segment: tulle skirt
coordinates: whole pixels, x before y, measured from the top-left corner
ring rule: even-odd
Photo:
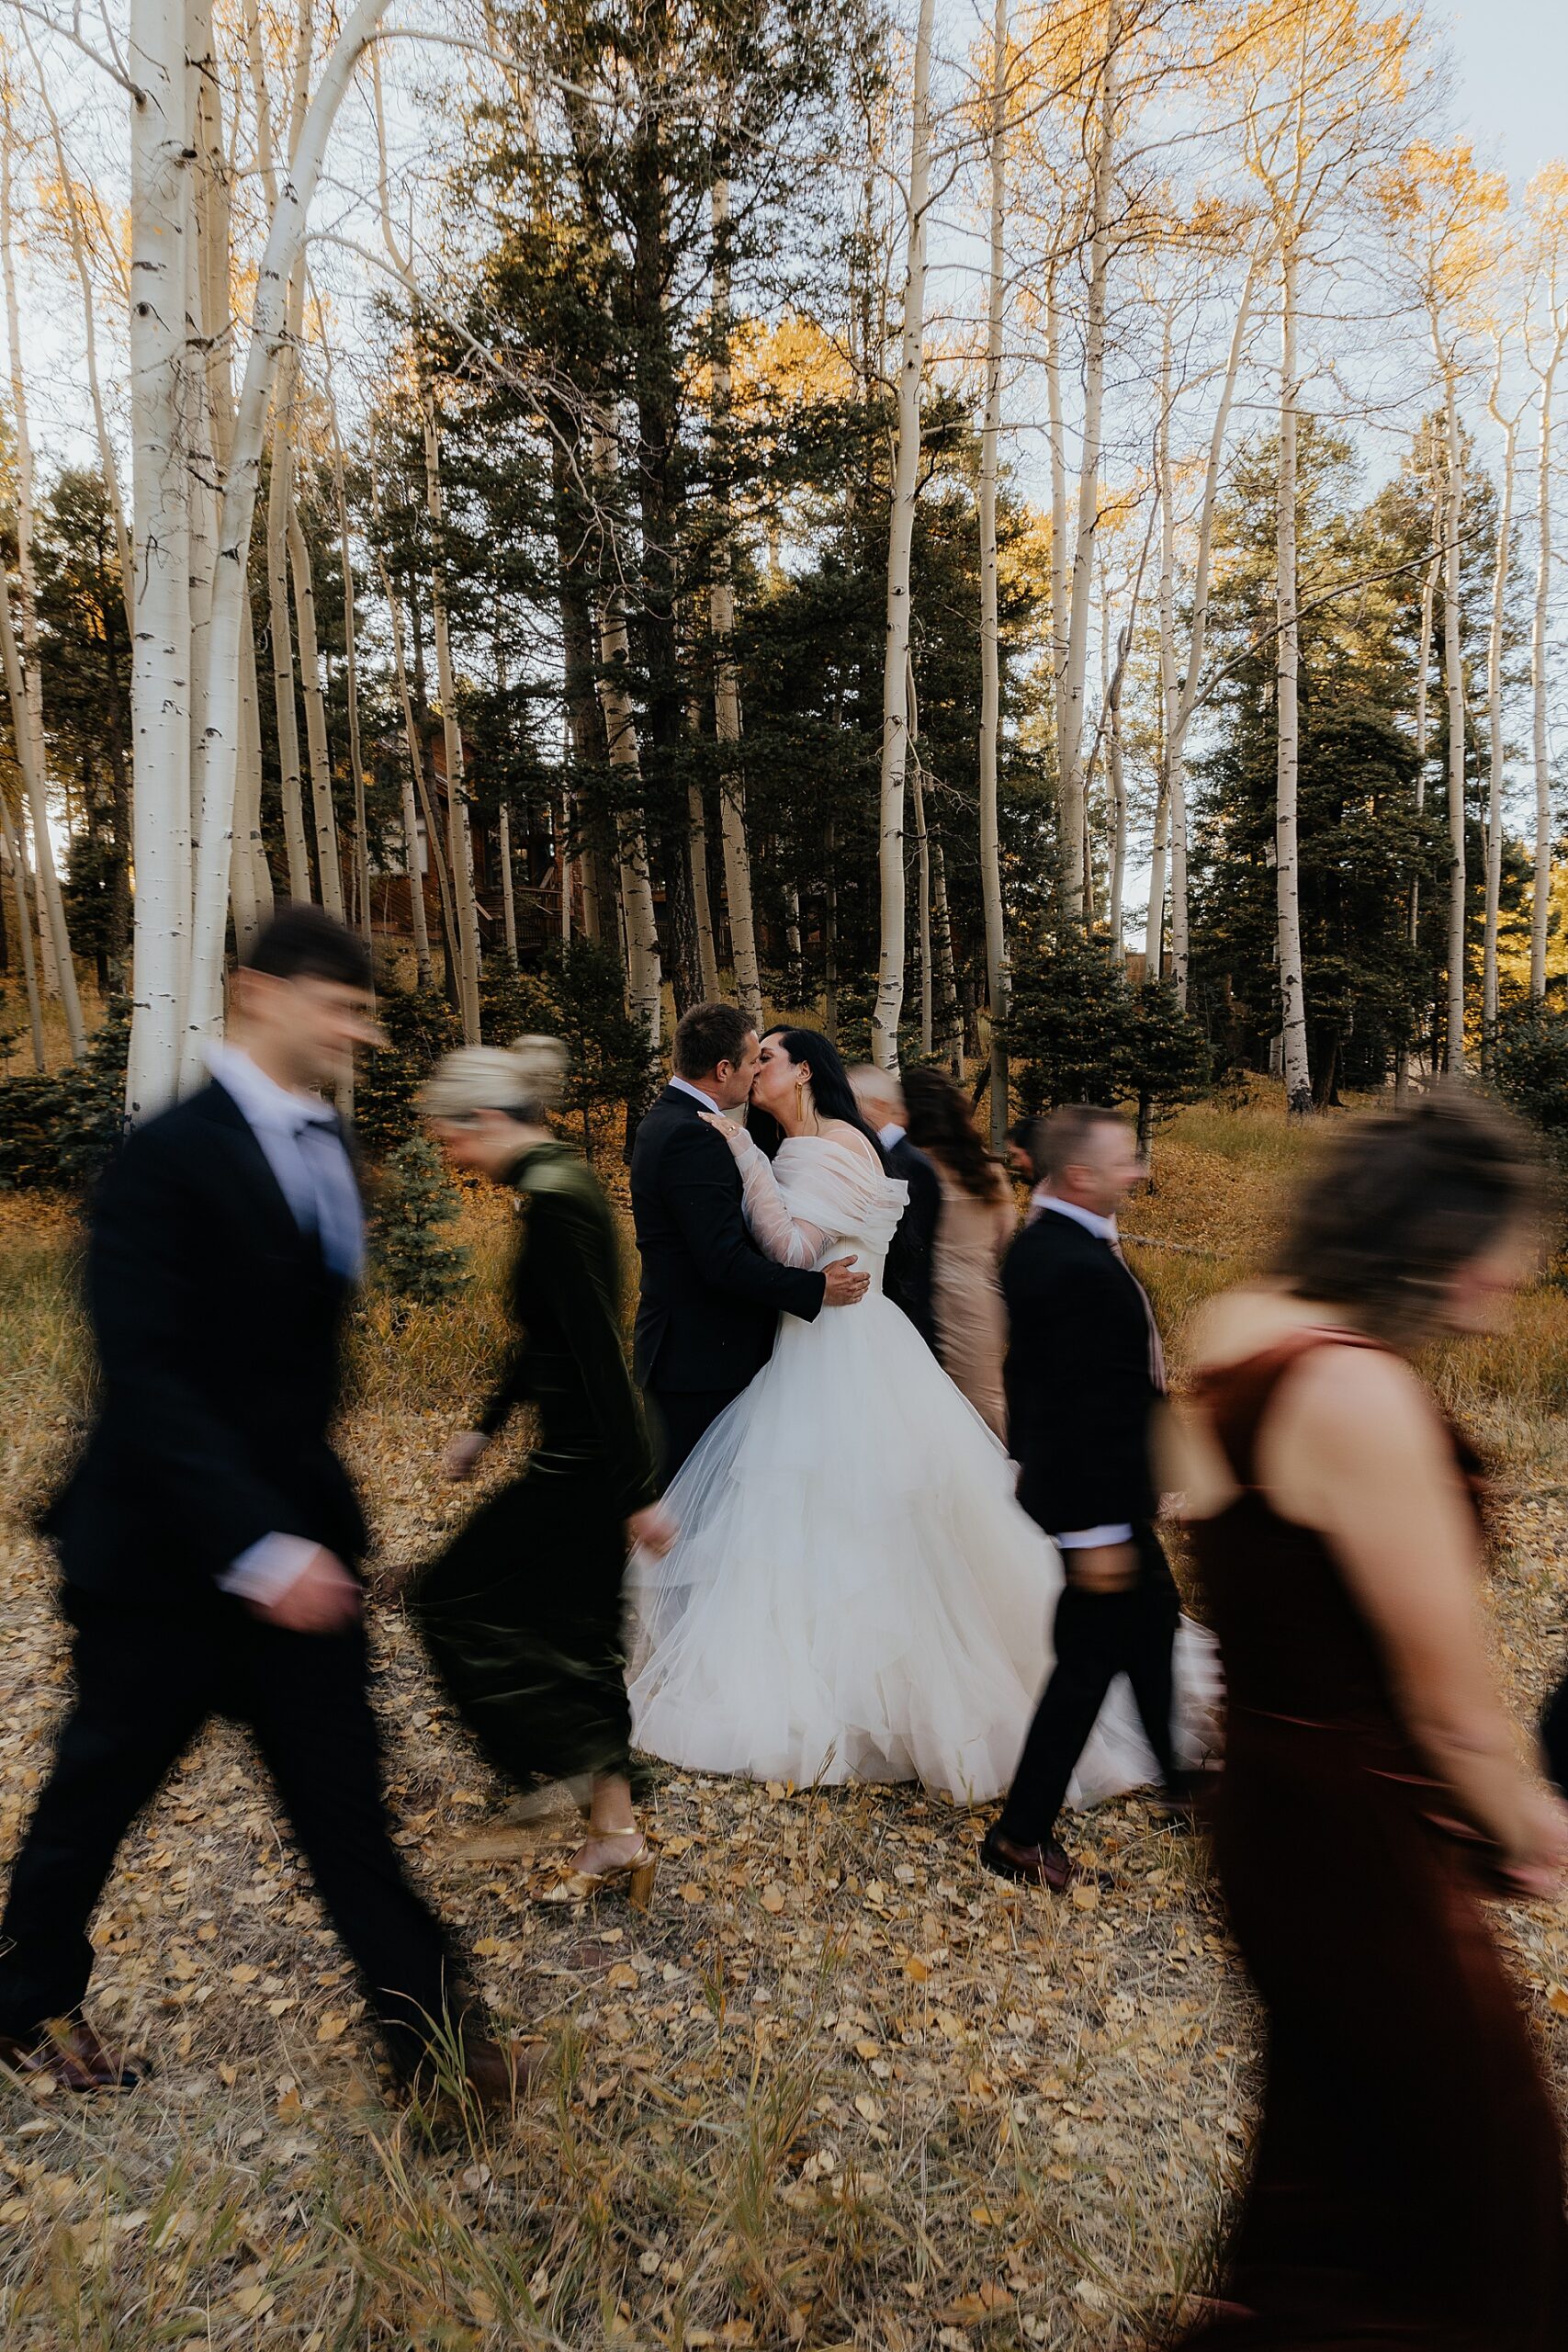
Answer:
[[[874,1289],[857,1307],[826,1310],[811,1325],[784,1315],[771,1361],[702,1439],[665,1497],[681,1533],[663,1561],[636,1554],[630,1574],[633,1736],[637,1747],[690,1769],[806,1784],[915,1780],[972,1804],[1006,1789],[1051,1663],[1049,1628],[1063,1574],[1055,1549],[1015,1502],[1012,1468],[1000,1445],[894,1305]],[[1114,1689],[1080,1764],[1072,1801],[1089,1803],[1157,1777],[1124,1683]]]

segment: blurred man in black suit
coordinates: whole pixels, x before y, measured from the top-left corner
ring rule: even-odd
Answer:
[[[631,1199],[642,1277],[634,1340],[634,1370],[650,1409],[663,1484],[667,1487],[709,1426],[747,1385],[771,1355],[781,1311],[812,1321],[823,1306],[852,1304],[865,1295],[869,1278],[849,1259],[819,1271],[788,1268],[767,1258],[752,1240],[742,1215],[742,1185],[732,1152],[702,1114],[739,1114],[748,1100],[759,1057],[758,1034],[737,1008],[718,1002],[692,1007],[676,1027],[673,1078],[638,1125],[631,1165]]]
[[[934,1354],[938,1351],[932,1290],[934,1250],[942,1204],[940,1175],[931,1159],[908,1139],[905,1099],[897,1075],[867,1063],[850,1071],[851,1082],[863,1114],[876,1131],[890,1175],[908,1185],[908,1201],[890,1248],[884,1273],[884,1292],[905,1314]]]
[[[457,1974],[439,1926],[407,1883],[385,1819],[356,1565],[367,1540],[358,1500],[329,1439],[339,1390],[340,1332],[364,1257],[357,1181],[334,1114],[318,1091],[345,1071],[356,1044],[372,1039],[369,956],[360,941],[317,908],[280,911],[232,982],[227,1044],[211,1048],[212,1082],[131,1134],[94,1202],[86,1289],[102,1374],[96,1416],[81,1464],[50,1513],[74,1639],[75,1698],[14,1872],[0,1936],[0,2058],[77,2089],[125,2086],[135,2071],[101,2043],[81,2013],[93,1963],[88,1924],[125,1831],[213,1713],[248,1724],[401,2075],[428,2071],[433,2033],[456,2029],[472,2086],[490,2101],[510,2096],[513,2069],[472,2011],[464,2019]]]
[[[1132,1134],[1114,1112],[1068,1105],[1043,1122],[1030,1140],[1041,1181],[1031,1199],[1031,1217],[1002,1267],[1010,1337],[1005,1369],[1010,1451],[1020,1465],[1019,1501],[1061,1549],[1066,1579],[1055,1621],[1055,1662],[1004,1808],[982,1849],[982,1860],[1000,1875],[1064,1888],[1072,1870],[1055,1828],[1074,1768],[1116,1674],[1127,1673],[1145,1731],[1173,1801],[1181,1793],[1172,1747],[1172,1653],[1179,1603],[1154,1525],[1157,1503],[1151,1465],[1151,1419],[1165,1385],[1162,1351],[1148,1297],[1121,1256],[1114,1213],[1143,1172]]]

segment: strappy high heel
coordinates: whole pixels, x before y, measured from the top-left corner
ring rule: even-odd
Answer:
[[[624,1862],[601,1871],[571,1871],[570,1882],[582,1889],[585,1896],[623,1885],[630,1906],[642,1912],[649,1908],[659,1864],[658,1852],[643,1831],[635,1827],[625,1830],[593,1833],[593,1842],[602,1843],[615,1839],[637,1839],[637,1850]]]

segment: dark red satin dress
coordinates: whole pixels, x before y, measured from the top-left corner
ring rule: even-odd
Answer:
[[[1226,2307],[1180,2339],[1196,2352],[1318,2352],[1318,2347],[1392,2346],[1433,2352],[1568,2352],[1568,2241],[1557,2120],[1479,1903],[1486,1851],[1417,1755],[1400,1719],[1377,1642],[1323,1539],[1274,1512],[1254,1485],[1257,1436],[1271,1400],[1294,1363],[1324,1340],[1371,1345],[1347,1333],[1313,1330],[1204,1377],[1201,1388],[1241,1497],[1192,1532],[1227,1682],[1227,1745],[1215,1824],[1216,1857],[1236,1939],[1269,2016],[1265,2105],[1247,2193],[1226,2265]]]

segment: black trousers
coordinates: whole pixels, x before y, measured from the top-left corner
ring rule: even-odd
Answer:
[[[210,1715],[221,1713],[249,1724],[334,1926],[352,1957],[399,2072],[410,2074],[425,2053],[433,2028],[460,2008],[457,1974],[439,1924],[409,1884],[389,1837],[383,1803],[378,1736],[369,1700],[364,1629],[329,1635],[293,1633],[258,1622],[238,1600],[204,1589],[185,1611],[146,1610],[67,1588],[63,1603],[74,1628],[75,1699],[14,1871],[0,1932],[0,2031],[24,2039],[83,2004],[94,1961],[88,1926],[125,1833]]]
[[[666,1488],[712,1424],[741,1391],[736,1389],[706,1391],[664,1391],[649,1386],[645,1395],[657,1453],[661,1488]]]
[[[1179,1784],[1172,1744],[1172,1652],[1180,1603],[1162,1548],[1151,1526],[1135,1530],[1140,1568],[1134,1586],[1107,1594],[1066,1583],[1058,1601],[1054,1628],[1055,1665],[1030,1728],[1014,1780],[997,1826],[999,1835],[1021,1848],[1043,1843],[1051,1837],[1075,1768],[1116,1674],[1127,1673],[1145,1732],[1168,1789]]]

